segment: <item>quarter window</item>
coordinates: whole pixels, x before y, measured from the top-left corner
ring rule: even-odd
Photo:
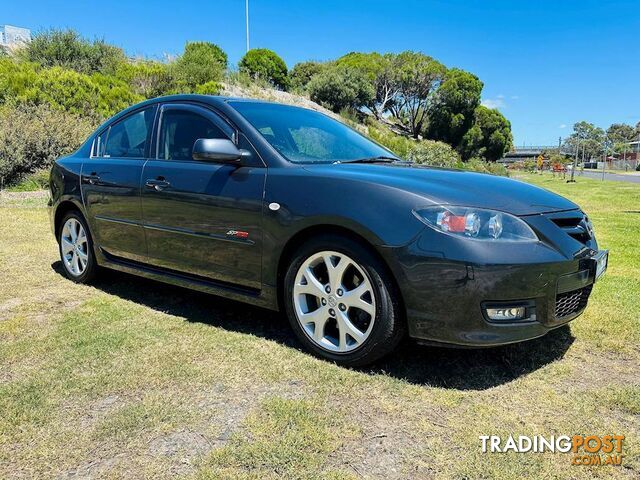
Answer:
[[[109,130],[107,129],[95,138],[93,148],[93,152],[92,156],[97,157],[102,157],[104,154],[105,147],[107,136]]]
[[[159,158],[169,160],[191,160],[193,147],[196,140],[202,138],[225,139],[229,137],[217,126],[210,120],[201,115],[191,111],[183,110],[166,110],[162,116],[162,126],[160,134],[159,149]]]
[[[131,115],[111,126],[108,135],[104,149],[104,156],[122,158],[144,158],[146,150],[150,131],[152,127],[154,117],[155,107],[151,107],[139,111]]]

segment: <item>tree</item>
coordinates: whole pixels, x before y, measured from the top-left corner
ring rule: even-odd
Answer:
[[[101,40],[88,41],[72,30],[59,30],[53,29],[37,33],[30,42],[20,49],[19,56],[28,61],[34,62],[46,67],[62,67],[88,74],[97,72],[106,73],[114,73],[119,65],[127,60],[122,49],[108,44]]]
[[[381,118],[383,114],[389,107],[398,93],[398,85],[394,76],[395,61],[397,56],[393,54],[388,54],[382,55],[376,52],[369,53],[351,52],[338,59],[335,63],[339,66],[360,71],[368,80],[375,92],[375,95],[370,103],[366,106],[374,115],[377,119]]]
[[[193,91],[199,85],[212,81],[216,82],[222,80],[224,72],[227,67],[227,55],[222,49],[213,43],[205,42],[188,42],[185,47],[184,53],[176,60],[172,66],[172,72],[177,82],[179,89],[185,91]]]
[[[397,88],[397,92],[390,106],[391,110],[395,117],[401,120],[414,138],[418,138],[423,128],[433,95],[446,73],[446,67],[429,56],[417,52],[407,51],[401,53],[396,57],[392,71],[392,81]]]
[[[573,133],[565,140],[565,144],[573,151],[577,150],[580,154],[584,151],[584,159],[596,158],[602,155],[604,151],[605,133],[603,129],[585,121],[580,121],[573,125]]]
[[[633,127],[629,125],[616,123],[611,125],[606,132],[607,137],[614,143],[622,143],[631,141],[635,135],[635,131]]]
[[[425,129],[425,137],[445,142],[457,148],[463,137],[473,124],[475,111],[480,104],[481,92],[484,85],[474,74],[458,69],[452,69],[447,72],[444,80],[436,91],[434,100],[428,113],[428,123]]]
[[[471,128],[466,132],[462,138],[459,149],[463,159],[467,160],[473,157],[479,157],[489,161],[494,161],[500,158],[511,148],[512,142],[511,124],[498,110],[485,107],[481,105],[476,108],[474,115],[474,122]]]
[[[325,67],[325,65],[319,62],[309,61],[307,62],[301,62],[296,64],[289,72],[289,85],[292,89],[305,90],[308,84],[313,77],[323,71]]]
[[[624,154],[629,148],[628,143],[636,138],[636,133],[634,128],[629,125],[616,123],[618,124],[613,124],[606,130],[606,136],[609,143],[614,152],[620,154]]]
[[[287,66],[283,59],[274,52],[268,49],[252,49],[247,52],[240,61],[239,66],[240,71],[255,79],[262,79],[281,89],[286,90],[288,86]]]
[[[358,70],[354,70],[343,67],[334,66],[313,77],[308,86],[311,100],[324,105],[328,108],[335,112],[339,112],[345,108],[349,108],[358,109],[371,103],[375,95],[373,88],[364,74]]]

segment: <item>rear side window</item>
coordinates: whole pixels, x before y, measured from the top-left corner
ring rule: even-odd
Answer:
[[[102,155],[107,157],[128,158],[145,158],[150,131],[152,127],[156,107],[154,106],[139,111],[128,116],[110,127],[104,146],[104,151]],[[98,154],[100,153],[100,149],[98,149]]]
[[[159,158],[167,160],[191,160],[193,147],[196,140],[201,138],[214,139],[225,139],[229,138],[220,128],[207,118],[192,111],[186,110],[167,110],[162,115],[162,124],[160,133],[159,148]]]

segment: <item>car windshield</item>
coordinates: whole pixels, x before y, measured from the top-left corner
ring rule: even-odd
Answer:
[[[256,102],[237,101],[230,103],[239,113],[245,117],[280,154],[293,163],[322,163],[345,162],[382,157],[387,158],[397,158],[394,154],[366,138],[347,126],[321,113],[298,107],[276,104]]]

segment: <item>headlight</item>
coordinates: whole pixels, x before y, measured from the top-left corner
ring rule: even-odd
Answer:
[[[479,240],[492,241],[510,241],[533,242],[538,241],[536,234],[524,221],[512,215],[498,211],[468,207],[449,206],[447,207],[427,207],[414,210],[414,214],[424,223],[438,231],[456,236]]]

